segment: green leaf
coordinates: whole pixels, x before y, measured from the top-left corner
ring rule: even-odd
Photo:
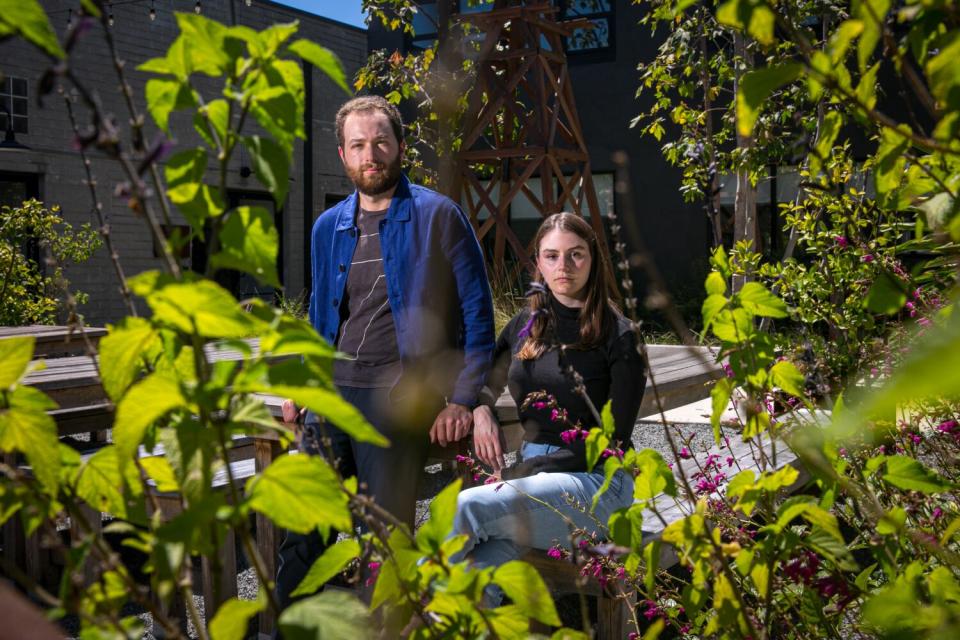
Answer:
[[[289,50],[319,69],[344,90],[346,94],[353,95],[346,81],[346,75],[339,59],[332,51],[305,39],[299,39],[289,46]]]
[[[753,316],[746,310],[742,308],[736,308],[732,310],[725,310],[718,313],[711,327],[714,335],[723,342],[738,344],[745,342],[754,335]]]
[[[786,361],[779,361],[770,370],[771,383],[797,398],[805,398],[805,378],[793,363]]]
[[[880,67],[880,61],[871,66],[866,72],[862,74],[860,82],[856,89],[856,94],[858,101],[864,105],[867,109],[873,109],[876,104],[877,75]]]
[[[894,193],[901,183],[904,174],[905,154],[909,147],[909,139],[903,134],[909,132],[907,125],[901,125],[901,130],[895,130],[888,127],[883,128],[876,158],[876,167],[874,175],[874,180],[878,203],[887,209],[895,203]]]
[[[608,438],[612,438],[615,434],[615,427],[614,418],[612,412],[612,401],[608,400],[604,405],[601,411],[601,419],[603,432]]]
[[[861,20],[848,19],[838,25],[830,38],[830,42],[828,48],[832,65],[838,65],[842,63],[853,39],[860,35],[863,31],[864,26]]]
[[[290,155],[285,149],[271,139],[258,136],[243,137],[244,145],[250,153],[256,176],[272,195],[278,208],[282,208],[287,195],[289,184],[289,175]]]
[[[561,623],[549,590],[536,569],[527,563],[520,561],[510,561],[497,568],[494,573],[493,579],[520,610],[528,616],[550,626],[560,626]]]
[[[292,152],[292,144],[297,131],[302,130],[302,123],[297,121],[298,108],[296,100],[286,87],[271,87],[257,93],[251,105],[251,112],[259,123],[276,141],[284,150],[288,154]]]
[[[159,335],[147,319],[133,317],[126,317],[118,325],[110,327],[108,335],[102,338],[99,343],[101,381],[107,394],[116,403],[143,369],[142,355],[159,342]]]
[[[257,52],[258,57],[267,60],[273,57],[279,48],[297,32],[300,22],[296,20],[289,23],[281,23],[273,25],[256,34],[258,47]]]
[[[652,449],[644,449],[636,454],[637,475],[634,484],[634,498],[641,501],[650,500],[663,493],[676,497],[676,483],[673,473],[660,453]]]
[[[722,437],[720,420],[730,401],[735,385],[732,379],[724,377],[718,380],[711,391],[711,422],[715,443],[719,445]]]
[[[728,303],[728,299],[722,295],[713,294],[706,297],[702,306],[702,318],[705,332],[710,329],[716,317],[724,310]]]
[[[736,474],[729,482],[726,489],[726,495],[731,498],[739,498],[734,508],[741,510],[747,517],[751,514],[762,494],[756,487],[756,478],[753,470],[747,469]]]
[[[285,640],[362,640],[373,637],[374,625],[367,608],[354,594],[342,591],[329,590],[293,604],[281,613],[278,623],[282,636]]]
[[[864,307],[875,313],[890,315],[897,313],[902,309],[907,299],[907,294],[904,286],[897,278],[883,269],[872,284],[863,303]]]
[[[347,538],[327,548],[320,557],[311,566],[305,577],[291,594],[292,597],[312,594],[319,590],[331,579],[343,571],[361,552],[360,543],[354,538]]]
[[[140,463],[149,477],[155,482],[156,489],[161,492],[177,492],[181,490],[178,481],[177,483],[176,475],[168,459],[163,456],[149,456],[140,459]]]
[[[886,463],[886,471],[881,478],[886,482],[901,489],[921,492],[927,494],[942,493],[953,489],[957,486],[925,466],[919,461],[911,457],[900,455],[887,456]]]
[[[417,545],[425,553],[435,553],[451,533],[457,508],[457,502],[461,487],[461,479],[456,479],[439,493],[430,504],[430,518],[418,530],[416,534]]]
[[[0,12],[0,35],[7,33],[18,35],[53,57],[63,59],[66,55],[61,46],[44,10],[36,0],[16,0],[3,3]]]
[[[804,543],[817,553],[826,558],[845,571],[857,571],[859,568],[850,552],[846,543],[831,533],[821,528],[814,528],[804,539]]]
[[[757,282],[746,282],[738,295],[740,303],[746,310],[755,315],[776,318],[783,318],[788,316],[786,305],[782,300],[772,293],[763,285]]]
[[[109,445],[95,452],[82,466],[77,477],[76,489],[78,496],[99,512],[106,512],[125,520],[128,516],[124,491],[124,486],[139,487],[139,479],[135,468],[131,465],[124,465],[123,455],[118,447]],[[130,470],[125,472],[124,467]]]
[[[590,510],[593,514],[600,499],[608,489],[616,472],[623,469],[623,464],[617,456],[610,456],[604,462],[604,481],[594,494],[592,498]]]
[[[299,455],[288,455],[281,457],[266,468],[261,474],[250,479],[246,486],[247,503],[249,507],[266,515],[278,526],[299,533],[306,533],[319,528],[325,537],[332,527],[341,531],[349,531],[352,522],[347,496],[339,487],[336,474],[326,461],[319,456]]]
[[[240,206],[229,213],[220,233],[221,251],[211,257],[211,263],[217,268],[228,268],[243,271],[255,276],[259,281],[274,287],[280,287],[276,266],[279,239],[272,216],[267,210],[261,207]]]
[[[858,43],[857,54],[860,73],[863,73],[882,35],[884,19],[891,6],[891,0],[855,0],[852,6],[852,15],[863,23],[862,34]]]
[[[738,90],[736,101],[736,111],[737,131],[744,136],[750,136],[758,118],[762,104],[772,92],[780,87],[793,81],[798,77],[803,69],[802,65],[792,63],[768,67],[749,72],[742,77]]]
[[[189,84],[175,79],[159,78],[152,78],[146,82],[145,93],[148,110],[161,130],[170,135],[169,122],[169,116],[175,110],[196,106],[196,100]]]
[[[705,284],[705,288],[708,295],[716,295],[723,296],[726,292],[726,282],[723,276],[718,271],[711,271],[708,275]]]
[[[7,395],[8,409],[4,410],[0,409],[0,450],[11,452],[18,451],[23,453],[40,483],[49,495],[56,496],[61,462],[56,424],[45,411],[56,406],[43,392],[29,387],[17,387]]]
[[[186,402],[177,380],[158,373],[153,373],[132,386],[118,403],[112,436],[120,453],[121,465],[132,459],[143,439],[149,426],[171,411],[184,406]]]
[[[225,26],[200,14],[181,12],[176,12],[175,16],[183,38],[188,44],[187,53],[192,63],[193,70],[215,77],[223,74],[231,60],[224,45]]]
[[[771,8],[762,0],[729,0],[717,9],[717,20],[722,24],[744,30],[762,44],[771,45],[774,41],[775,16]]]
[[[604,450],[610,446],[610,440],[598,427],[590,430],[585,442],[586,450],[586,457],[587,469],[594,469]]]
[[[9,389],[23,377],[32,358],[35,341],[34,336],[0,338],[0,389]]]
[[[299,362],[287,361],[271,366],[262,377],[237,380],[236,390],[257,393],[267,393],[291,399],[300,406],[305,407],[328,419],[345,433],[359,442],[365,442],[381,446],[388,446],[390,441],[377,431],[358,410],[342,398],[335,389],[321,386],[322,382],[312,375],[310,371]]]
[[[840,112],[835,110],[830,110],[824,117],[814,149],[808,156],[808,165],[811,176],[815,176],[819,174],[822,166],[822,163],[830,157],[834,143],[839,133],[843,123],[843,118]]]
[[[940,48],[938,53],[927,61],[925,68],[931,91],[943,108],[954,112],[960,105],[960,69],[956,63],[960,56],[960,32],[953,30]]]
[[[192,182],[187,182],[167,190],[168,197],[190,224],[195,234],[202,239],[204,235],[204,225],[207,219],[221,215],[225,209],[219,190],[202,183]]]
[[[906,520],[907,513],[902,507],[896,506],[886,512],[878,521],[876,527],[876,531],[882,535],[889,535],[896,534],[903,526]]]
[[[254,601],[235,598],[231,598],[221,605],[212,619],[209,626],[211,640],[245,640],[250,620],[266,608],[267,601],[263,596]]]
[[[245,313],[232,295],[213,281],[202,280],[194,282],[179,282],[168,284],[154,291],[147,296],[147,301],[154,314],[154,322],[158,322],[188,334],[195,333],[202,337],[213,338],[243,338],[255,334],[262,324],[249,314]]]

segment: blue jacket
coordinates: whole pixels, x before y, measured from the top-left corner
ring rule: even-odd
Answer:
[[[427,188],[412,184],[402,175],[379,231],[388,298],[394,320],[403,371],[400,382],[413,393],[428,391],[444,395],[449,401],[474,407],[490,366],[495,341],[492,300],[480,246],[468,219],[452,200]],[[312,291],[309,310],[310,321],[322,337],[334,344],[339,330],[341,306],[358,235],[355,219],[358,197],[357,192],[319,216],[312,229]],[[402,384],[394,386],[394,394]]]

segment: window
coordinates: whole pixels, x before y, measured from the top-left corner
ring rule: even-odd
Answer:
[[[559,0],[561,11],[561,19],[572,19],[583,18],[589,20],[593,24],[593,28],[584,28],[576,29],[566,40],[566,48],[568,55],[576,56],[601,52],[612,52],[614,48],[614,2],[610,0]]]
[[[27,80],[19,78],[8,77],[0,82],[0,131],[6,131],[8,127],[8,118],[12,118],[12,128],[15,133],[28,134],[28,107]]]

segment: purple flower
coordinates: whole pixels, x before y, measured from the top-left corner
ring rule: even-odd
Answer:
[[[729,363],[723,362],[722,366],[724,373],[727,378],[735,378],[735,373],[732,367]]]
[[[837,235],[834,239],[837,246],[841,248],[846,248],[848,245],[848,241],[845,236]]]
[[[861,261],[868,264],[873,262],[875,257],[871,254],[863,254],[865,255],[861,256]]]
[[[691,459],[692,455],[688,448],[685,445],[680,451],[678,455],[682,459],[686,460],[687,459]]]
[[[532,402],[532,407],[536,410],[542,410],[546,409],[547,405],[547,403],[543,401],[537,401],[533,403]]]
[[[935,507],[932,512],[931,517],[935,520],[941,518],[943,514],[943,510],[939,507]]]
[[[917,320],[918,324],[924,327],[929,326],[931,323],[930,319],[925,317],[922,317]]]
[[[730,467],[734,464],[735,460],[732,456],[727,456],[725,461],[726,461],[727,466]]]
[[[561,550],[557,547],[552,547],[547,551],[547,555],[551,558],[556,559],[562,559],[562,554]]]
[[[566,421],[568,416],[566,409],[555,409],[557,408],[551,410],[550,420],[553,422]]]
[[[602,452],[600,457],[604,460],[612,456],[622,459],[624,455],[623,451],[618,448],[607,448]]]
[[[954,419],[950,419],[940,423],[937,428],[940,432],[950,434],[956,429],[958,425],[958,421]]]

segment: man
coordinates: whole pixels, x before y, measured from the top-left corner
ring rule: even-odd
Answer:
[[[467,218],[453,200],[410,182],[400,171],[404,148],[401,117],[396,107],[377,95],[348,100],[335,116],[338,151],[346,172],[357,189],[353,195],[320,215],[312,230],[312,291],[309,313],[314,328],[348,357],[334,362],[333,377],[342,396],[356,406],[392,443],[388,449],[355,442],[308,413],[300,448],[317,454],[324,436],[343,476],[357,475],[362,491],[413,529],[417,483],[425,463],[429,441],[445,445],[465,437],[470,431],[473,409],[487,373],[494,344],[493,307],[480,247]],[[281,548],[276,590],[284,607],[290,594],[325,547],[317,532],[306,536],[289,533]],[[288,420],[297,414],[289,405],[284,410]]]

